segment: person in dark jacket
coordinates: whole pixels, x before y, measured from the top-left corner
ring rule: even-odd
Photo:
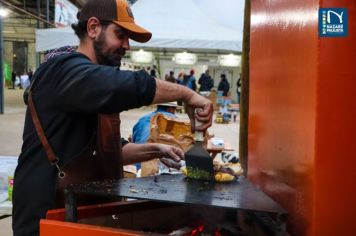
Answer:
[[[150,72],[151,77],[156,78],[157,78],[156,71],[155,69],[151,69]]]
[[[214,84],[214,82],[209,73],[209,70],[206,70],[205,73],[202,74],[198,81],[198,82],[200,86],[199,91],[201,92],[205,91],[209,91],[213,88]]]
[[[17,88],[16,87],[16,79],[17,73],[13,70],[11,74],[12,88],[13,89]]]
[[[229,92],[230,85],[226,78],[226,75],[225,74],[221,74],[221,79],[218,86],[218,91],[223,91],[223,96],[228,96],[228,92]]]
[[[32,83],[24,96],[25,102],[28,106],[25,119],[22,148],[15,173],[13,195],[13,232],[15,236],[30,235],[38,235],[40,219],[45,218],[47,210],[63,206],[63,198],[57,197],[63,194],[63,188],[73,180],[97,181],[97,171],[108,169],[118,171],[112,173],[103,172],[111,178],[121,178],[123,165],[131,164],[159,157],[167,157],[177,162],[185,157],[182,150],[169,145],[157,144],[138,144],[130,143],[120,138],[120,125],[119,112],[147,105],[180,100],[185,102],[188,115],[191,119],[192,129],[203,131],[211,126],[213,107],[210,101],[185,87],[153,78],[146,71],[123,71],[119,69],[121,59],[130,48],[129,38],[139,42],[147,42],[151,37],[151,33],[136,24],[129,6],[125,0],[88,0],[78,14],[78,22],[71,26],[81,41],[76,52],[68,46],[51,52],[34,74]],[[87,165],[92,159],[106,165]],[[203,124],[196,127],[194,119],[198,120]],[[101,135],[106,129],[112,136]],[[104,162],[108,157],[111,163]],[[195,114],[196,108],[202,108]],[[102,153],[111,155],[102,157]]]
[[[29,81],[30,82],[32,82],[33,72],[30,68],[28,72],[29,73],[27,73]]]
[[[170,75],[166,77],[168,78],[164,79],[169,82],[176,83],[177,83],[176,78],[174,76],[174,71],[170,71],[169,74]]]
[[[242,86],[241,81],[241,74],[240,77],[238,79],[236,84],[237,88],[236,93],[237,91],[237,104],[240,104],[241,96],[241,84]]]

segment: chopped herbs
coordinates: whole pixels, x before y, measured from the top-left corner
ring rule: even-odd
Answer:
[[[207,180],[211,180],[212,178],[211,174],[207,171],[194,168],[190,167],[187,167],[187,175],[189,178],[196,179]]]

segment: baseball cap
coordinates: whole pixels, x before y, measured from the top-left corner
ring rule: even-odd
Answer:
[[[111,21],[117,25],[125,29],[129,32],[129,36],[132,40],[143,43],[149,41],[152,36],[151,32],[139,26],[135,23],[133,14],[126,0],[87,0],[86,2],[78,14],[78,19],[81,21],[85,21],[92,17],[96,17],[100,20],[107,21]]]

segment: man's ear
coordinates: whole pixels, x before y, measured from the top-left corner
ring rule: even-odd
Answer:
[[[87,24],[87,33],[89,38],[94,39],[95,39],[100,32],[101,28],[100,21],[95,17],[90,17]]]

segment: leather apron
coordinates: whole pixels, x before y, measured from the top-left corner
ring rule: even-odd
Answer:
[[[94,181],[101,181],[109,179],[118,179],[123,177],[123,167],[121,151],[120,122],[119,114],[115,114],[107,115],[99,114],[97,127],[88,144],[74,157],[68,163],[63,166],[59,165],[60,157],[56,155],[48,141],[38,116],[32,96],[32,83],[28,93],[28,104],[31,115],[36,131],[45,150],[47,155],[48,161],[57,168],[58,173],[56,189],[56,194],[55,207],[64,207],[64,190],[68,185]],[[78,205],[85,205],[111,201],[114,199],[94,197],[87,195],[76,195],[76,200]]]

